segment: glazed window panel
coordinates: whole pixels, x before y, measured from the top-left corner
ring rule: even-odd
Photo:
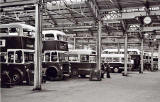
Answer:
[[[113,58],[113,62],[120,62],[120,58],[116,57],[117,58]]]

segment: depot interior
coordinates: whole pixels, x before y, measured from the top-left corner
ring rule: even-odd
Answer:
[[[101,62],[102,61],[101,56],[106,49],[117,49],[117,53],[120,53],[120,49],[123,49],[124,61],[124,70],[122,71],[123,75],[127,75],[127,59],[129,55],[126,50],[133,49],[139,50],[139,55],[141,59],[144,58],[139,62],[141,63],[140,67],[144,67],[134,71],[143,73],[145,69],[145,63],[148,62],[152,70],[160,70],[160,1],[152,0],[36,0],[1,0],[0,3],[1,10],[0,17],[0,25],[9,24],[15,24],[19,23],[29,25],[35,27],[35,55],[37,58],[34,63],[36,67],[34,71],[38,74],[34,75],[36,78],[33,80],[38,80],[35,86],[35,89],[39,89],[40,82],[38,78],[40,68],[41,58],[38,57],[41,56],[38,52],[41,51],[41,38],[42,40],[41,32],[49,30],[55,30],[60,31],[65,33],[67,37],[68,47],[69,51],[78,49],[93,50],[96,52],[96,65],[97,67],[93,70],[100,70]],[[144,56],[148,56],[146,60]],[[109,54],[113,54],[112,52],[108,53]],[[1,43],[1,47],[4,45]],[[4,35],[0,35],[2,37]]]

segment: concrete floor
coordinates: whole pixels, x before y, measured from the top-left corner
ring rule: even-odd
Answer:
[[[87,78],[83,79],[69,79],[64,81],[46,82],[48,83],[42,85],[43,90],[39,92],[33,92],[32,90],[33,86],[16,86],[12,88],[3,88],[1,89],[2,93],[2,102],[160,102],[160,71],[158,72],[144,72],[144,74],[138,74],[138,72],[134,72],[130,73],[127,77],[120,75],[122,74],[112,73],[111,75],[112,79],[106,79],[106,78],[99,82],[100,81],[89,81]]]

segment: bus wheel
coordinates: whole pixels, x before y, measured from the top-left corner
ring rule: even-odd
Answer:
[[[14,84],[18,84],[22,83],[23,79],[23,72],[19,69],[15,69],[11,71],[11,77],[12,81]]]
[[[51,81],[55,80],[57,76],[57,70],[54,68],[48,68],[46,71],[46,78]]]
[[[117,67],[116,67],[113,69],[114,73],[118,73],[119,72],[119,68]]]

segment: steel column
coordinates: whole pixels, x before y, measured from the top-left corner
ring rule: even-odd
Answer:
[[[160,41],[159,41],[158,54],[158,70],[160,70]]]
[[[144,61],[143,57],[144,53],[144,49],[143,45],[144,45],[143,39],[141,39],[141,68],[139,72],[142,73],[143,73],[144,67]]]
[[[97,42],[97,70],[100,70],[101,68],[101,38],[102,26],[102,22],[100,21],[98,21],[98,27],[99,25],[98,29]]]
[[[36,5],[35,3],[36,8],[35,15],[35,25],[36,29],[35,36],[35,55],[34,59],[35,63],[34,70],[34,86],[33,90],[41,90],[41,70],[42,66],[40,65],[42,65],[41,60],[42,60],[41,55],[41,45],[42,47],[41,42],[42,44],[41,39],[41,30],[42,32],[41,23],[41,17],[40,10],[41,6],[38,2]]]
[[[154,48],[155,47],[151,46],[151,71],[153,71],[153,58]],[[152,45],[153,45],[153,44],[152,43]]]
[[[125,40],[124,53],[124,58],[125,56],[124,60],[125,58],[124,69],[124,74],[122,75],[127,76],[127,69],[128,57],[128,53],[127,55],[128,47],[127,49],[128,45],[127,43],[128,37],[127,33],[126,35],[125,33]]]

